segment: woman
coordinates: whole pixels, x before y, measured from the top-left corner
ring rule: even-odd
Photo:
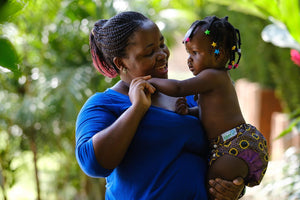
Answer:
[[[107,20],[101,20],[96,23],[90,35],[90,45],[94,66],[103,74],[109,77],[115,77],[119,75],[121,79],[116,85],[102,93],[97,93],[88,99],[78,115],[76,126],[76,155],[79,165],[86,174],[93,177],[106,177],[106,199],[207,199],[205,184],[205,178],[207,167],[207,143],[202,129],[196,117],[179,115],[174,112],[176,99],[156,92],[154,87],[146,81],[151,77],[168,78],[168,65],[169,51],[156,24],[138,12],[123,12]],[[241,179],[237,179],[234,183],[221,180],[210,180],[212,186],[209,190],[216,199],[236,199],[244,185]],[[188,103],[195,103],[189,99]]]

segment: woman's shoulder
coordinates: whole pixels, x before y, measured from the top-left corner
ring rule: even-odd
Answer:
[[[96,111],[107,111],[115,113],[116,112],[121,112],[125,109],[129,107],[131,102],[130,101],[129,97],[123,94],[117,92],[111,89],[108,89],[102,92],[98,92],[89,97],[82,107],[80,113],[78,114],[87,113],[88,113]]]
[[[129,97],[126,96],[114,91],[110,89],[108,89],[103,92],[98,92],[89,97],[80,110],[79,114],[78,115],[78,121],[83,121],[88,117],[90,118],[92,115],[95,119],[95,117],[99,117],[103,118],[104,115],[110,115],[119,116],[124,110],[130,106],[130,102]]]
[[[94,94],[90,97],[88,99],[86,102],[86,103],[91,104],[96,104],[96,105],[108,103],[108,104],[124,102],[125,101],[129,101],[129,97],[118,92],[114,90],[110,89],[107,89],[103,92],[98,92]]]

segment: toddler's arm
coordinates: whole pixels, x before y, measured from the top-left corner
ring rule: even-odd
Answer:
[[[149,82],[157,89],[161,92],[169,96],[177,97],[181,97],[186,96],[180,91],[184,91],[182,90],[182,86],[179,80],[171,79],[165,79],[155,78],[151,78],[151,79],[147,81]]]
[[[166,79],[152,78],[148,80],[156,89],[165,94],[169,96],[177,97],[181,97],[191,95],[193,95],[206,92],[213,89],[217,87],[219,87],[220,73],[218,70],[210,69],[206,69],[198,74],[197,76],[184,80]]]
[[[199,107],[197,106],[193,107],[188,109],[188,114],[191,115],[195,116],[195,117],[199,118]]]

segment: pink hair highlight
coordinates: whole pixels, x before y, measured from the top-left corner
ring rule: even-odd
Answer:
[[[97,54],[95,49],[94,49],[95,47],[91,49],[92,58],[94,67],[98,70],[96,71],[98,71],[105,76],[109,77],[110,78],[114,78],[119,74],[114,69],[109,67],[105,62],[100,60],[98,55]]]

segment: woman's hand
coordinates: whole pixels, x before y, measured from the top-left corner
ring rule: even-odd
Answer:
[[[142,109],[148,110],[151,104],[151,94],[153,94],[154,93],[156,89],[148,82],[147,82],[151,77],[149,74],[148,76],[140,77],[136,78],[132,80],[129,88],[129,92],[128,94],[131,102],[133,106],[141,106]]]
[[[239,196],[243,190],[245,185],[243,179],[239,177],[232,181],[228,181],[221,179],[218,178],[214,180],[209,180],[209,185],[211,186],[209,189],[209,193],[216,198],[213,200],[237,200]]]

